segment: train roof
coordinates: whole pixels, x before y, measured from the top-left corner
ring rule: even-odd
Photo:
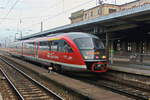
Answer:
[[[90,37],[94,38],[98,38],[98,37],[89,33],[77,32],[69,32],[67,33],[60,33],[52,34],[42,37],[35,38],[31,38],[26,40],[21,40],[24,41],[35,41],[40,39],[44,40],[42,39],[47,39],[49,37],[53,38],[62,37],[68,37],[73,40],[79,38],[86,38]],[[16,41],[16,43],[20,42],[22,41]]]
[[[78,32],[71,32],[67,33],[60,33],[48,35],[51,37],[56,36],[67,36],[71,38],[73,40],[77,38],[81,38],[86,37],[86,38],[90,37],[95,38],[99,38],[96,36],[88,33]]]

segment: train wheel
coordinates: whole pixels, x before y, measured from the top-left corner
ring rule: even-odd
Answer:
[[[55,64],[54,66],[53,64],[54,71],[58,72],[62,72],[62,70],[61,65],[59,65]]]

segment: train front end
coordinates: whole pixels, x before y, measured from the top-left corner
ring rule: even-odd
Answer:
[[[87,67],[87,70],[90,70],[92,72],[106,72],[108,70],[107,65],[107,63],[106,50],[105,50],[103,42],[97,37],[92,35],[93,36],[86,37],[76,38],[74,41],[78,47],[79,50],[82,56]]]

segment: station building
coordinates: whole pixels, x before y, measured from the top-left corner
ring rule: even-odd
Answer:
[[[103,5],[99,5],[95,7],[91,8],[87,10],[85,10],[83,9],[72,13],[71,15],[72,16],[68,18],[71,20],[71,23],[76,23],[81,21],[85,21],[91,19],[101,16],[107,15],[111,13],[119,11],[120,9],[118,5],[110,4],[101,4]]]
[[[130,9],[135,8],[141,6],[143,6],[147,4],[150,4],[150,0],[137,0],[132,2],[131,2],[120,5],[110,4],[102,4],[92,8],[85,10],[83,9],[72,13],[70,17],[68,18],[71,20],[71,24],[74,23],[81,22],[79,21],[84,21],[95,18],[102,16],[104,16],[112,13],[121,11]]]
[[[116,61],[136,63],[145,64],[150,64],[150,31],[149,33],[148,29],[143,29],[143,27],[147,27],[150,25],[145,23],[147,22],[141,21],[139,24],[138,20],[139,22],[141,19],[140,17],[137,17],[139,18],[125,20],[127,19],[122,19],[121,22],[118,22],[121,27],[122,24],[123,23],[127,23],[130,25],[126,26],[122,26],[123,27],[127,27],[131,25],[131,27],[137,26],[138,27],[142,29],[137,29],[135,28],[131,29],[131,28],[121,31],[111,31],[110,41],[109,48],[109,52],[111,59],[113,59],[114,63]],[[92,8],[85,10],[83,9],[79,11],[73,12],[69,18],[71,20],[71,24],[82,22],[83,22],[100,17],[104,17],[110,14],[117,12],[127,11],[130,10],[150,4],[150,0],[135,0],[135,1],[127,3],[121,5],[107,4],[102,4]],[[141,18],[146,20],[147,19],[148,19],[146,15],[145,17]],[[116,23],[115,21],[114,24]],[[120,20],[119,18],[118,20]],[[111,27],[110,25],[109,27]]]
[[[123,4],[124,5],[120,5],[120,11],[134,8],[141,6],[143,6],[147,4],[150,4],[150,0],[138,0],[131,2]]]

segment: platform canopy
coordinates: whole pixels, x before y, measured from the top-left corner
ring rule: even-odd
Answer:
[[[45,36],[53,33],[68,32],[78,31],[85,32],[86,30],[90,30],[94,28],[92,27],[96,27],[95,26],[101,29],[104,28],[105,30],[105,32],[115,33],[120,32],[126,32],[126,30],[129,31],[131,30],[131,32],[134,31],[140,31],[144,33],[150,34],[150,4],[145,4],[147,5],[140,6],[136,8],[132,8],[127,10],[121,11],[104,16],[97,17],[97,18],[85,21],[77,22],[79,23],[70,24],[58,27],[52,29],[37,33],[26,36],[25,36],[21,39],[27,39],[36,37]]]

